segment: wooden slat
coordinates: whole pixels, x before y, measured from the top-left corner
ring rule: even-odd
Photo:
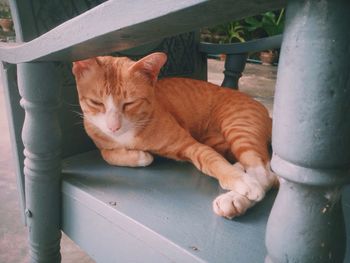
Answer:
[[[285,5],[286,0],[271,0],[267,1],[255,0],[210,0],[188,0],[184,1],[162,0],[143,1],[139,0],[132,1],[124,0],[111,0],[92,9],[87,12],[64,23],[36,39],[26,43],[0,45],[0,60],[11,63],[19,63],[33,61],[60,61],[65,60],[70,61],[127,49],[154,41],[164,37],[192,30],[199,27],[211,25],[260,13],[267,10],[276,9]]]
[[[264,242],[266,222],[277,191],[270,192],[264,200],[251,209],[243,216],[231,221],[216,216],[211,210],[211,202],[221,191],[216,181],[199,173],[191,164],[162,160],[158,160],[148,168],[126,168],[109,166],[102,160],[97,152],[93,151],[66,159],[63,164],[65,177],[63,181],[63,216],[62,225],[63,231],[98,262],[133,262],[252,262],[257,263],[264,262],[265,252]],[[350,187],[346,187],[343,192],[343,203],[346,225],[350,223]],[[347,255],[344,263],[350,258],[350,228],[347,228]]]
[[[191,164],[165,160],[158,160],[150,166],[145,168],[133,168],[113,167],[106,164],[96,151],[90,152],[67,159],[64,163],[63,204],[63,231],[94,258],[98,262],[115,262],[115,258],[122,262],[251,262],[257,263],[264,262],[265,252],[264,242],[266,221],[276,192],[269,193],[264,201],[248,211],[246,215],[231,221],[217,216],[212,212],[212,200],[222,191],[215,180],[198,172]]]
[[[199,48],[200,52],[211,54],[237,54],[250,52],[255,51],[259,51],[276,48],[280,48],[282,43],[282,35],[275,35],[277,36],[268,37],[249,41],[241,43],[219,44],[208,43],[204,42],[200,43]]]

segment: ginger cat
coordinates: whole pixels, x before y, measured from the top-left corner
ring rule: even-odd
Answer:
[[[223,189],[231,190],[219,196],[213,201],[213,210],[219,215],[229,218],[241,215],[251,206],[260,201],[277,180],[276,176],[270,171],[268,147],[271,136],[271,120],[264,106],[239,91],[220,87],[204,81],[182,78],[166,78],[158,80],[159,71],[168,58],[164,53],[153,53],[135,62],[129,59],[105,56],[79,61],[73,63],[73,73],[76,79],[80,103],[84,116],[84,125],[87,132],[101,152],[103,158],[111,165],[136,167],[151,165],[154,155],[164,156],[172,159],[190,161],[203,173],[216,178]],[[238,160],[233,166],[228,160]]]

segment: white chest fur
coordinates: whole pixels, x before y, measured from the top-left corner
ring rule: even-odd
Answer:
[[[118,135],[118,134],[109,135],[112,139],[115,142],[125,147],[131,147],[134,145],[135,141],[135,134],[133,130],[131,129],[126,131],[125,132]]]

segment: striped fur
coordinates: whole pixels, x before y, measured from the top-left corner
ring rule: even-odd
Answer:
[[[271,120],[265,107],[241,92],[217,86],[204,81],[182,78],[168,78],[157,80],[160,69],[166,61],[166,55],[162,53],[154,53],[136,62],[125,58],[99,57],[73,63],[73,72],[76,78],[80,103],[84,114],[84,123],[86,131],[101,151],[103,158],[112,165],[131,166],[147,166],[153,161],[152,155],[159,155],[178,160],[190,161],[203,173],[216,178],[223,188],[230,191],[218,197],[213,204],[214,211],[218,214],[230,218],[243,214],[246,210],[264,197],[265,193],[275,183],[276,177],[270,172],[268,147],[271,137]]]

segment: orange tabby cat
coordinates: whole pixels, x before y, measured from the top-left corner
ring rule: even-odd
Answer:
[[[165,53],[154,53],[136,62],[127,58],[99,57],[73,63],[73,72],[76,79],[80,103],[84,116],[84,125],[87,132],[100,150],[103,157],[109,164],[121,166],[146,166],[152,163],[154,155],[161,155],[172,159],[190,161],[203,173],[216,178],[222,187],[230,191],[219,196],[213,201],[213,209],[217,214],[230,218],[243,214],[246,210],[264,197],[265,193],[274,184],[276,177],[270,172],[268,146],[271,135],[271,120],[264,106],[244,94],[234,90],[220,87],[203,81],[181,78],[168,78],[157,80],[159,72],[167,59]],[[233,165],[226,159],[239,161]]]

